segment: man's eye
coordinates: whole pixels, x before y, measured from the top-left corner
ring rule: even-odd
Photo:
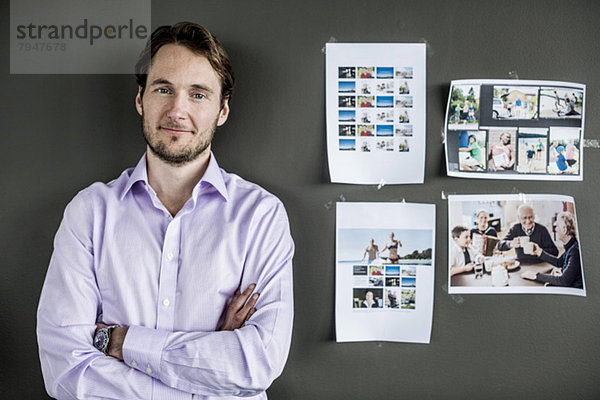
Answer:
[[[205,95],[201,93],[197,93],[193,94],[193,96],[195,99],[204,99],[205,97]]]
[[[157,91],[159,93],[165,94],[169,93],[169,90],[165,88],[158,88]]]

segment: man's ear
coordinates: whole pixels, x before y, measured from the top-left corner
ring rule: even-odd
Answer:
[[[144,114],[143,113],[142,94],[142,87],[140,86],[138,86],[138,92],[135,99],[136,107],[137,110],[140,115]]]
[[[217,123],[217,127],[223,125],[226,121],[228,117],[230,109],[228,103],[228,99],[224,99],[223,105],[220,111],[219,116]]]

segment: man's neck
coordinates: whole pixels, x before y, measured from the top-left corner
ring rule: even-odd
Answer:
[[[148,148],[146,157],[148,180],[150,185],[156,193],[162,203],[173,216],[177,214],[191,196],[194,188],[203,176],[208,166],[210,159],[210,147],[196,159],[183,165],[175,166],[167,163],[160,159]]]

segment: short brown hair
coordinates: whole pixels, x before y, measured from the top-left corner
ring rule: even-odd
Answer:
[[[455,226],[451,231],[452,238],[455,239],[459,238],[462,233],[462,232],[466,231],[470,230],[469,229],[463,226]]]
[[[142,97],[145,89],[148,73],[153,58],[161,47],[168,44],[177,44],[185,47],[194,53],[205,56],[219,77],[221,82],[221,105],[223,106],[225,101],[230,99],[232,94],[234,83],[234,77],[229,58],[225,50],[216,37],[203,27],[197,24],[189,22],[181,22],[174,25],[167,25],[159,27],[153,32],[144,49],[141,53],[135,66],[135,74],[137,83],[141,88]]]

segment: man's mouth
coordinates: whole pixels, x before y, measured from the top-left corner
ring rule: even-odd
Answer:
[[[182,135],[188,133],[193,133],[193,131],[188,129],[185,129],[181,127],[165,126],[160,126],[159,128],[169,134],[174,135]]]

